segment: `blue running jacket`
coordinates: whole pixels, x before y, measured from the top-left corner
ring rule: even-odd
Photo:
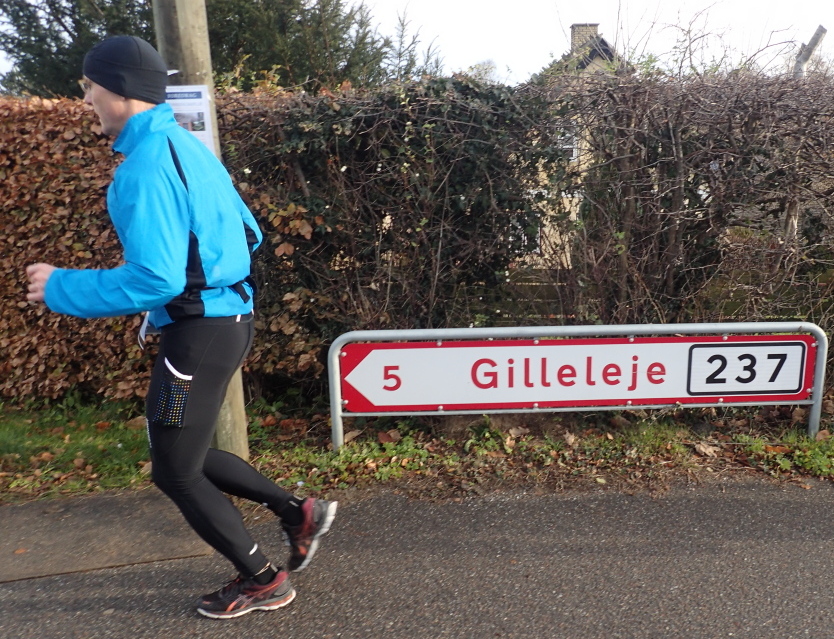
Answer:
[[[255,219],[241,199],[221,162],[192,134],[178,125],[168,103],[132,116],[112,146],[126,157],[117,169],[107,194],[108,212],[124,248],[124,264],[112,269],[55,269],[47,283],[44,301],[52,311],[86,318],[115,316],[150,311],[149,322],[158,328],[177,320],[193,317],[218,317],[245,314],[252,310],[252,289],[244,280],[250,275],[250,254],[263,240]]]

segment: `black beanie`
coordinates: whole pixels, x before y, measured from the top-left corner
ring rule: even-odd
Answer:
[[[113,93],[125,97],[155,104],[160,104],[166,101],[167,67],[159,53],[146,40],[133,36],[115,36],[104,40],[95,46],[86,54],[83,65],[83,75]]]

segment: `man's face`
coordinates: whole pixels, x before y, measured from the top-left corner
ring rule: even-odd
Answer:
[[[118,136],[133,113],[128,100],[85,78],[83,82],[85,95],[84,101],[92,106],[100,121],[103,133],[107,135]]]

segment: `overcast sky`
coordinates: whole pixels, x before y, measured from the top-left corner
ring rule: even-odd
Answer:
[[[405,13],[413,31],[419,28],[423,45],[433,42],[444,59],[447,73],[457,72],[488,60],[495,63],[498,80],[511,84],[526,80],[569,49],[570,25],[574,23],[599,23],[599,33],[620,52],[647,50],[660,55],[671,50],[680,33],[679,27],[693,27],[693,32],[717,34],[709,40],[715,53],[724,45],[732,48],[737,57],[757,51],[770,43],[791,41],[808,42],[820,24],[831,31],[817,51],[834,59],[834,2],[830,0],[637,0],[420,0],[364,0],[384,35],[395,34],[398,15]],[[761,59],[764,64],[776,57],[780,48],[774,46]]]
[[[510,84],[522,82],[568,50],[571,23],[599,23],[599,33],[622,52],[646,50],[662,56],[671,50],[682,28],[691,28],[696,34],[711,33],[711,51],[719,52],[722,47],[730,47],[737,59],[776,42],[808,42],[819,24],[834,32],[834,0],[585,0],[393,0],[362,0],[370,9],[382,35],[395,35],[398,16],[404,14],[410,22],[410,33],[419,30],[423,50],[432,41],[444,59],[446,73],[464,71],[476,64],[491,60],[496,66],[495,79]],[[776,64],[785,54],[782,47],[772,47],[759,59],[764,63]],[[834,58],[834,36],[833,32],[826,37],[818,52],[826,57]],[[8,63],[0,57],[0,72],[8,70]]]

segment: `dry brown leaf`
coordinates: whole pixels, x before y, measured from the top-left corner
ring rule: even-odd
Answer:
[[[814,438],[818,441],[822,441],[830,438],[831,436],[830,431],[826,429],[823,429],[818,432]]]
[[[125,422],[125,427],[132,430],[137,430],[146,428],[146,418],[143,416],[139,417],[136,417]]]
[[[304,238],[309,240],[312,236],[313,228],[306,220],[303,220],[299,226],[298,233],[304,237]]]
[[[344,435],[344,443],[346,444],[348,443],[357,437],[361,434],[361,430],[352,430]]]
[[[529,433],[529,429],[522,427],[513,427],[509,429],[509,434],[513,437],[518,438]]]
[[[306,433],[309,428],[309,420],[303,419],[288,418],[280,421],[279,424],[281,430],[287,433]]]
[[[788,447],[781,445],[772,446],[770,445],[764,445],[764,451],[768,453],[775,454],[785,454],[790,453],[792,449]]]
[[[631,422],[623,416],[619,415],[615,415],[608,421],[611,425],[617,428],[626,428],[631,426]]]
[[[294,252],[294,246],[288,242],[284,242],[277,247],[274,252],[277,257],[280,257],[284,255],[291,256]]]
[[[717,447],[704,442],[699,442],[695,444],[695,450],[700,454],[706,457],[717,457],[720,449]]]

